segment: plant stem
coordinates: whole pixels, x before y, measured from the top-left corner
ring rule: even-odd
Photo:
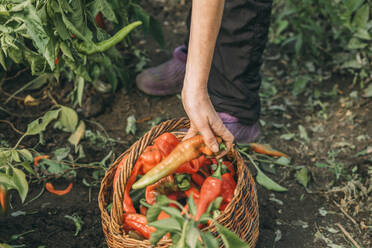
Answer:
[[[261,171],[257,164],[256,164],[251,156],[245,152],[239,149],[238,151],[247,157],[254,166],[255,167],[257,171],[261,172]]]
[[[22,135],[16,144],[13,148],[14,149],[16,149],[21,142],[25,136],[27,136],[26,132],[25,134]]]

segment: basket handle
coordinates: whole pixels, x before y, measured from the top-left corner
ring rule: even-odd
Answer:
[[[151,144],[154,140],[156,138],[165,132],[169,132],[184,128],[190,128],[190,121],[186,118],[180,118],[178,119],[174,119],[163,122],[153,128],[131,146],[129,149],[128,157],[121,168],[115,187],[115,191],[113,195],[113,203],[111,212],[113,228],[117,233],[121,233],[122,220],[123,208],[123,201],[125,188],[133,167],[135,163],[138,158],[143,152],[147,146]]]

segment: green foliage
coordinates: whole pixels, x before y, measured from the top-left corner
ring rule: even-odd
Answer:
[[[125,86],[128,82],[128,73],[125,67],[125,58],[114,46],[120,42],[128,47],[129,41],[128,34],[135,28],[143,23],[145,33],[152,34],[159,44],[164,45],[164,41],[159,24],[138,5],[137,1],[101,0],[78,0],[74,1],[60,0],[37,0],[33,1],[3,0],[0,4],[0,66],[5,70],[10,70],[13,63],[24,65],[31,68],[32,74],[48,80],[58,80],[63,76],[69,81],[74,82],[74,90],[71,95],[74,104],[82,105],[82,96],[85,82],[95,82],[99,80],[110,83],[114,91],[122,81]],[[105,22],[101,23],[96,19],[98,14],[102,14]],[[53,77],[44,77],[45,73],[53,75]]]
[[[355,74],[355,79],[363,80],[367,78],[372,68],[372,48],[371,50],[372,32],[371,0],[332,0],[328,1],[316,0],[305,0],[299,1],[291,0],[287,1],[281,0],[275,0],[274,5],[272,23],[270,34],[270,41],[284,49],[280,50],[294,54],[293,66],[296,67],[302,66],[315,75],[317,72],[313,65],[320,68],[326,66],[330,66],[334,69],[341,71],[347,71]],[[303,78],[295,85],[294,94],[296,95],[302,92],[302,89],[310,79]]]
[[[214,248],[219,247],[219,241],[224,244],[224,247],[250,248],[249,244],[240,239],[237,234],[216,222],[212,216],[219,215],[219,207],[222,201],[222,197],[219,197],[209,205],[208,209],[199,221],[195,221],[192,217],[196,211],[196,207],[191,194],[189,197],[187,203],[189,207],[189,211],[184,214],[181,213],[180,209],[184,211],[186,210],[176,201],[171,200],[164,195],[160,195],[157,199],[157,202],[149,207],[146,217],[149,224],[157,229],[150,237],[150,242],[155,246],[165,234],[169,233],[172,240],[172,247],[189,248],[203,247]],[[199,225],[208,223],[208,221],[212,221],[221,237],[222,238],[215,238],[212,233],[203,231],[198,228]],[[157,220],[158,216],[162,210],[171,216],[165,219]],[[179,209],[167,206],[171,203],[176,204]],[[141,200],[141,204],[148,206],[145,200]]]

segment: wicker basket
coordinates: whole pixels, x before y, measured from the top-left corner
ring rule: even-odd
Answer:
[[[117,159],[108,170],[102,181],[98,199],[99,206],[101,213],[102,226],[107,240],[108,247],[112,248],[127,247],[143,248],[151,247],[151,243],[147,240],[142,241],[131,238],[125,233],[122,227],[122,201],[125,187],[133,166],[140,155],[148,145],[152,144],[153,140],[160,135],[166,132],[173,132],[185,128],[189,128],[189,122],[186,118],[172,120],[166,121],[153,128],[121,155]],[[237,167],[237,171],[238,179],[234,197],[225,210],[217,219],[218,222],[236,233],[243,239],[249,243],[251,248],[255,247],[258,238],[259,228],[259,219],[257,195],[254,181],[248,169],[239,153],[234,148],[228,155]],[[114,196],[112,190],[113,178],[118,164],[127,153],[128,157],[119,175]],[[157,247],[169,247],[171,244],[171,240],[165,237],[159,242]],[[214,226],[207,227],[212,233],[216,234],[216,230]],[[111,212],[110,214],[106,208],[113,201]],[[177,136],[182,137],[185,133],[178,133]]]

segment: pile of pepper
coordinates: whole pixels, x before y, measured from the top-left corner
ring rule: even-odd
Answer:
[[[158,195],[165,195],[170,199],[175,200],[184,205],[184,209],[187,209],[186,199],[192,194],[195,203],[197,208],[197,213],[193,217],[197,222],[202,215],[206,212],[210,203],[220,196],[223,198],[219,210],[223,212],[234,196],[234,191],[236,186],[234,165],[230,161],[217,160],[213,158],[213,154],[204,143],[202,136],[198,135],[184,141],[180,142],[175,135],[169,133],[165,133],[154,140],[154,144],[147,147],[137,160],[128,179],[124,193],[123,206],[123,228],[127,233],[134,232],[144,238],[149,239],[151,233],[157,230],[147,224],[146,216],[147,208],[139,203],[142,198],[145,198],[147,204],[152,205],[155,203]],[[114,178],[113,185],[114,192],[119,173],[127,157],[125,156],[118,165]],[[158,217],[158,220],[170,217],[167,213],[161,212]],[[172,203],[168,206],[172,207]]]

